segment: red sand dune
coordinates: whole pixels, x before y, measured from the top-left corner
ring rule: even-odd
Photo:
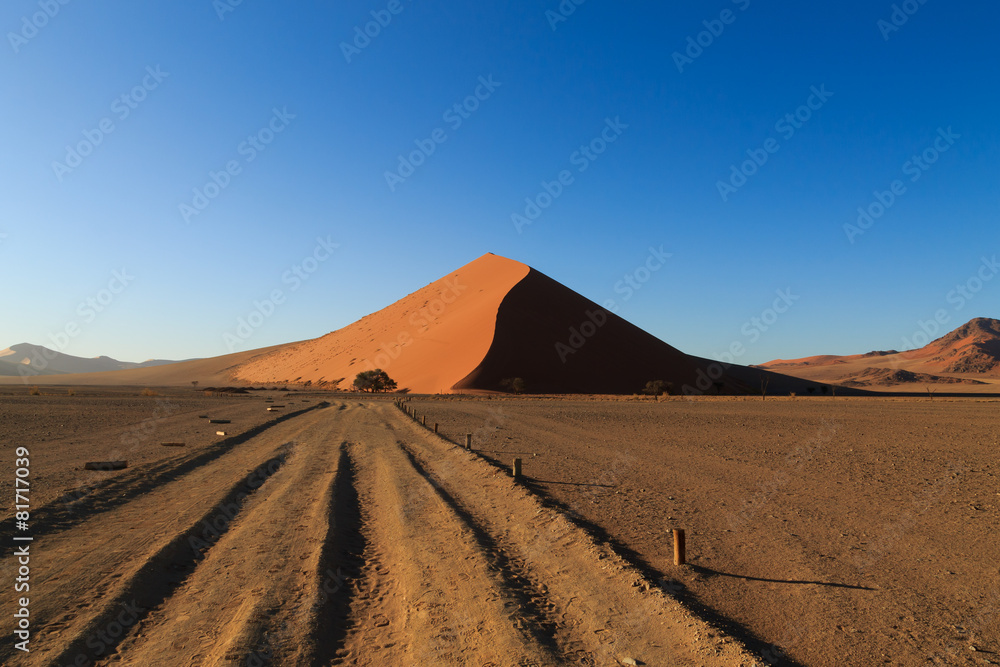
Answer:
[[[670,383],[672,393],[727,394],[759,393],[765,380],[768,393],[824,393],[827,389],[812,382],[755,368],[731,366],[687,355],[524,264],[488,253],[435,282],[366,317],[320,338],[209,359],[127,371],[34,378],[31,383],[164,385],[185,384],[197,380],[203,384],[306,384],[323,388],[347,389],[360,371],[382,368],[402,387],[416,393],[444,393],[501,390],[503,379],[521,377],[529,393],[638,393],[650,379]]]
[[[797,379],[739,366],[725,368],[708,360],[690,357],[541,273],[521,263],[489,253],[432,284],[355,323],[317,339],[278,349],[239,366],[234,377],[247,383],[310,382],[314,385],[342,380],[339,386],[346,389],[358,372],[378,367],[387,372],[401,387],[417,393],[442,393],[501,390],[504,378],[522,377],[530,393],[637,393],[650,379],[672,383],[675,392],[716,393],[759,392],[760,375],[770,376],[769,392],[802,390],[807,383]]]

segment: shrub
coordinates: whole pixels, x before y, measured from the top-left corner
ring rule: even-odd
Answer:
[[[516,394],[520,394],[526,392],[526,383],[522,378],[517,377],[515,378],[506,378],[500,381],[500,386],[505,390]]]
[[[654,396],[658,396],[664,393],[668,393],[667,388],[670,383],[665,382],[661,380],[652,380],[647,382],[642,391],[645,394]]]
[[[29,395],[36,396],[42,395],[41,394],[41,392],[37,386],[33,386],[29,391]]]
[[[71,389],[70,388],[67,392],[67,395],[70,396],[75,396],[76,394],[75,390]]]
[[[159,394],[155,391],[149,388],[144,388],[140,393],[141,396],[151,397],[154,396],[158,396]]]

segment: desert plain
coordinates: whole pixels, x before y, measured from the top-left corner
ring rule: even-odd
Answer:
[[[0,422],[8,458],[19,445],[30,449],[30,654],[0,646],[0,662],[13,665],[618,665],[891,665],[1000,663],[1000,544],[996,539],[1000,498],[996,464],[998,399],[969,397],[844,397],[380,396],[275,388],[235,395],[171,388],[45,387],[40,396],[11,385],[0,390]],[[687,532],[687,565],[673,564],[672,529]],[[19,566],[10,543],[4,544],[0,569],[11,582]],[[85,461],[128,460],[123,471],[86,471]],[[9,585],[0,594],[5,609],[15,609],[19,595]],[[2,518],[7,535],[17,534],[9,504]],[[0,480],[0,494],[14,496],[13,476]],[[514,457],[522,460],[523,476],[514,480],[510,468]],[[13,637],[15,618],[5,615],[2,634]]]

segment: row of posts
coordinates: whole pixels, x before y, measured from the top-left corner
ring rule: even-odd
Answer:
[[[408,400],[400,399],[395,399],[394,404],[415,421],[419,421],[422,426],[427,427],[426,415],[418,416],[415,409],[407,405]],[[522,476],[522,462],[521,458],[514,458],[513,462],[512,471],[513,476],[516,480]],[[472,452],[472,434],[468,432],[465,436],[465,448]],[[439,423],[433,423],[433,433],[439,434]]]
[[[681,529],[673,529],[674,565],[686,565],[686,550],[685,531]],[[417,416],[415,409],[405,405],[409,400],[395,399],[395,406],[402,410],[415,421],[419,420],[420,424],[425,427],[427,426],[426,415]],[[522,458],[513,458],[512,473],[514,480],[522,477]],[[472,434],[466,433],[465,449],[472,451]],[[439,423],[433,423],[433,432],[438,435],[439,429]]]

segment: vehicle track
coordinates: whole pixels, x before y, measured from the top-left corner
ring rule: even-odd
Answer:
[[[0,655],[5,664],[74,664],[80,654],[93,664],[186,666],[239,665],[752,665],[761,665],[739,644],[700,621],[614,553],[493,466],[414,423],[384,402],[350,403],[312,412],[274,427],[156,488],[37,543],[39,579],[33,582],[33,620],[41,630],[29,657]],[[122,603],[141,608],[128,623],[119,622]],[[248,474],[263,463],[267,473],[251,484]]]
[[[349,630],[333,664],[391,664],[606,665],[630,658],[650,664],[695,665],[760,664],[747,651],[683,609],[608,548],[597,544],[564,517],[546,508],[528,491],[472,455],[424,429],[385,404],[363,412],[365,420],[375,417],[365,440],[349,447],[356,466],[366,545],[364,570],[354,589],[348,622]]]
[[[51,535],[40,535],[32,544],[31,610],[33,627],[42,630],[28,655],[18,654],[18,665],[72,664],[80,655],[91,661],[108,654],[127,629],[167,596],[200,559],[199,548],[208,550],[242,510],[242,500],[260,488],[286,461],[299,455],[294,443],[322,422],[330,411],[320,410],[276,426],[209,461],[106,512],[94,515],[70,529]],[[0,661],[7,665],[14,655],[11,643],[0,644]],[[0,606],[12,608],[12,588],[0,591]],[[3,634],[12,634],[12,624],[6,616],[0,624]]]
[[[320,613],[321,560],[334,492],[343,461],[344,440],[356,427],[351,421],[352,408],[343,412],[323,411],[298,438],[295,455],[250,498],[229,529],[208,552],[204,560],[164,604],[149,613],[120,647],[113,661],[128,664],[164,664],[163,656],[170,655],[169,665],[206,665],[259,663],[304,664],[312,650],[308,641],[300,641],[301,630],[316,626]]]
[[[150,465],[132,469],[96,484],[82,495],[77,489],[51,502],[32,510],[32,531],[50,535],[82,523],[92,517],[120,506],[188,473],[230,451],[252,438],[283,422],[319,408],[326,407],[327,403],[321,403],[300,410],[288,413],[199,449],[166,459]],[[0,533],[12,532],[14,527],[14,516],[0,522]],[[0,557],[6,556],[10,548],[7,544],[0,551]]]
[[[540,500],[509,476],[393,411],[414,437],[405,448],[414,467],[449,500],[454,508],[493,540],[518,576],[530,581],[528,589],[543,592],[540,603],[548,617],[559,619],[556,640],[577,664],[614,664],[627,656],[653,665],[665,661],[672,665],[749,664],[760,663],[743,647],[688,612],[606,545],[599,544],[560,513],[544,507]]]
[[[366,441],[352,445],[349,452],[357,467],[367,549],[364,553],[366,564],[360,580],[353,583],[354,595],[347,624],[350,629],[334,664],[368,665],[399,664],[489,664],[505,655],[506,664],[556,664],[556,658],[541,632],[534,632],[518,620],[519,596],[504,573],[481,547],[471,529],[411,465],[390,429],[369,427]]]

